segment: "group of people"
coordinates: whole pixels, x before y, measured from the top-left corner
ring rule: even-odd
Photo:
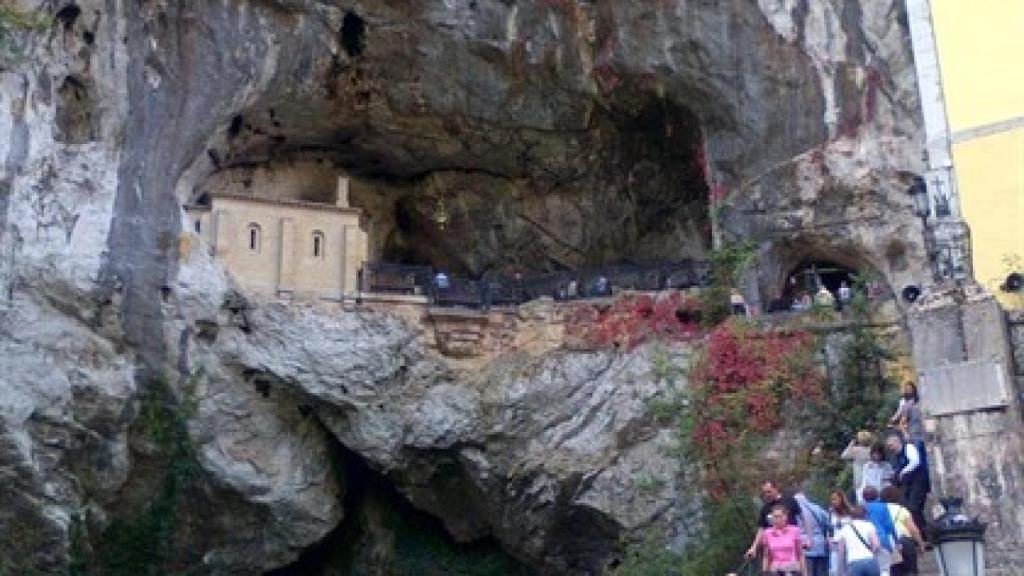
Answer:
[[[849,306],[852,296],[852,290],[846,281],[842,281],[834,295],[824,284],[820,284],[816,293],[812,296],[806,292],[799,292],[792,301],[791,310],[798,311],[808,310],[812,308],[827,309],[834,309],[841,311]]]
[[[854,502],[850,501],[844,489],[835,489],[830,494],[827,510],[798,492],[792,496],[785,496],[774,481],[766,481],[761,488],[762,505],[758,518],[759,528],[745,557],[750,561],[760,553],[763,572],[773,576],[897,576],[917,574],[917,556],[927,545],[923,532],[925,525],[923,511],[929,484],[923,441],[923,429],[915,388],[909,385],[891,422],[899,428],[888,431],[884,444],[875,443],[872,434],[862,431],[842,455],[854,463]]]

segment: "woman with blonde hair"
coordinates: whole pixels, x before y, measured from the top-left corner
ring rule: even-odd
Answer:
[[[874,437],[868,430],[861,430],[840,455],[843,460],[851,461],[853,468],[853,487],[856,499],[859,503],[861,501],[859,493],[863,483],[863,472],[865,464],[870,460],[870,448],[874,442]]]

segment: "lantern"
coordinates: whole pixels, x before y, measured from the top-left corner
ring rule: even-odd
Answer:
[[[913,201],[913,206],[915,215],[923,219],[927,218],[930,214],[930,201],[926,184],[923,178],[915,175],[913,184],[907,190]]]
[[[945,511],[935,522],[931,528],[931,534],[940,571],[943,576],[981,576],[985,575],[984,554],[984,533],[987,525],[975,519],[969,519],[962,510],[963,498],[945,498],[940,500]]]

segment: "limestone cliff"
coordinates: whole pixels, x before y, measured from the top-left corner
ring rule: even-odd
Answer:
[[[905,175],[920,171],[919,115],[902,3],[897,0],[670,0],[655,2],[560,0],[142,0],[21,0],[15,4],[41,21],[39,26],[3,28],[14,49],[0,68],[0,478],[1,567],[62,574],[79,541],[89,542],[153,491],[153,452],[139,437],[140,399],[155,382],[166,382],[181,403],[196,403],[188,424],[201,470],[172,553],[176,565],[212,574],[249,574],[285,565],[342,521],[345,481],[330,466],[337,442],[364,459],[418,508],[435,515],[458,541],[490,535],[510,553],[542,574],[596,573],[613,557],[619,537],[651,524],[675,533],[688,507],[665,451],[672,436],[649,422],[644,405],[660,388],[649,376],[651,348],[616,354],[527,347],[469,368],[436,352],[418,324],[380,310],[323,308],[240,299],[225,272],[183,225],[182,204],[227,171],[287,172],[311,161],[357,176],[351,200],[373,217],[376,255],[478,273],[501,266],[546,269],[703,255],[714,238],[754,238],[764,264],[758,287],[765,300],[778,292],[790,268],[804,258],[826,258],[879,272],[893,286],[915,277],[923,260],[903,192]],[[643,494],[630,487],[640,475],[665,480]],[[452,222],[443,233],[430,222],[440,203]]]

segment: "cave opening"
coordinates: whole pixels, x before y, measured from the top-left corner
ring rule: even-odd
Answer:
[[[75,4],[68,4],[59,10],[55,15],[56,20],[60,22],[64,27],[66,31],[70,31],[81,14],[81,8]]]
[[[365,21],[359,15],[352,11],[348,11],[343,18],[341,30],[341,39],[342,47],[349,56],[353,58],[361,56],[365,48],[365,31],[366,33]]]
[[[502,550],[495,540],[489,537],[469,543],[458,543],[448,534],[440,520],[414,507],[387,478],[370,468],[361,456],[337,444],[338,466],[343,475],[346,489],[344,500],[345,516],[341,524],[319,542],[307,548],[294,563],[265,573],[264,576],[329,576],[337,574],[458,574],[466,576],[493,574],[524,576],[533,573]]]
[[[58,96],[55,119],[57,128],[56,139],[67,144],[82,144],[97,140],[99,133],[99,110],[93,82],[90,78],[74,75],[68,75],[64,79],[57,92]]]
[[[833,294],[837,294],[840,287],[844,284],[849,287],[854,286],[854,280],[860,272],[853,268],[828,260],[805,260],[794,267],[787,280],[783,292],[783,298],[790,302],[803,293],[812,295],[823,286]]]

